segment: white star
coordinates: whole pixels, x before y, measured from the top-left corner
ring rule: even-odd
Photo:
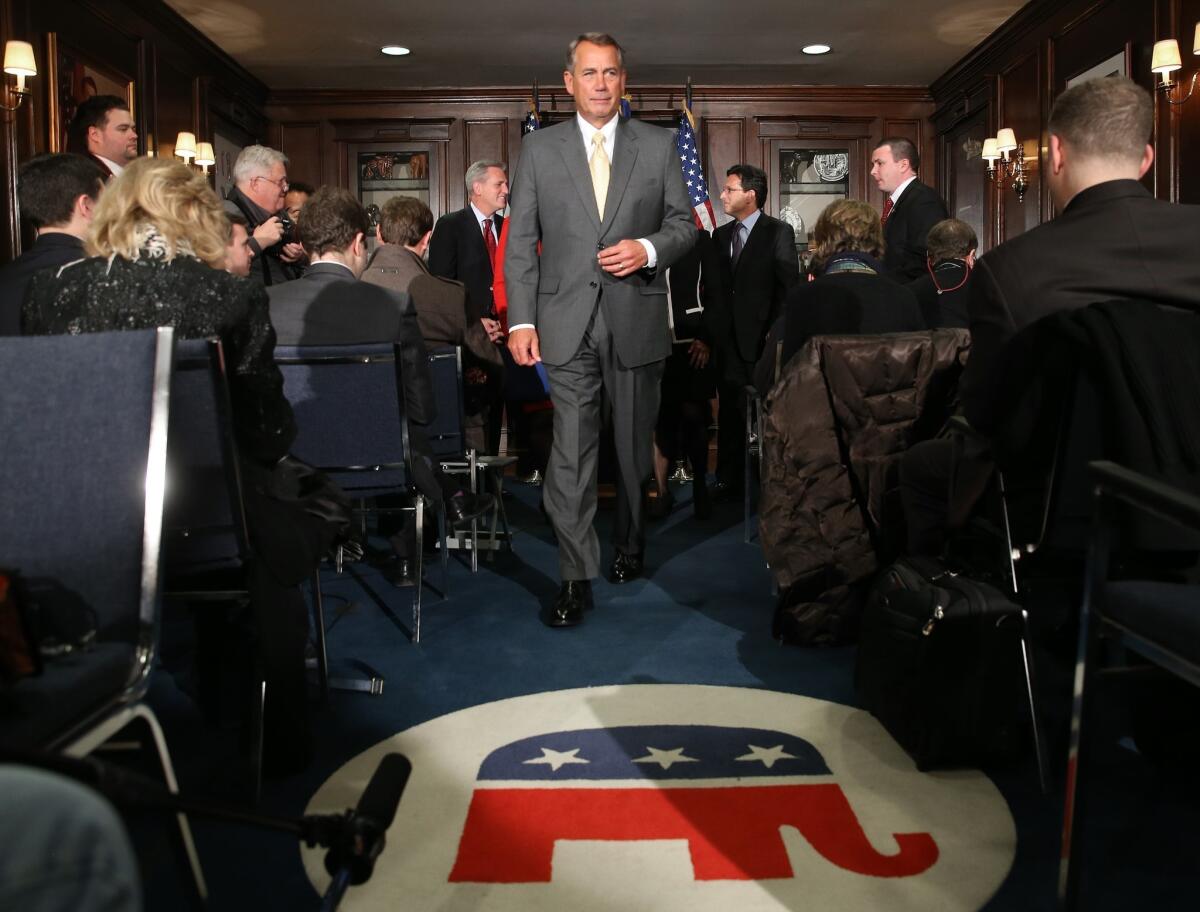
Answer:
[[[675,763],[692,762],[700,762],[695,758],[691,758],[684,755],[684,747],[670,750],[662,750],[647,746],[648,755],[634,760],[635,763],[658,763],[662,769],[667,770]]]
[[[586,759],[577,757],[580,747],[564,752],[542,747],[541,749],[543,756],[538,758],[534,758],[523,761],[524,764],[540,764],[549,765],[553,771],[557,771],[565,764],[586,764],[590,762]]]
[[[771,748],[763,748],[749,743],[750,753],[734,759],[740,761],[761,761],[767,769],[771,769],[776,761],[783,759],[798,759],[793,755],[786,753],[781,744]]]

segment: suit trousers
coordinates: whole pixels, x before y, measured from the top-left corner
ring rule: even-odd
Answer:
[[[746,452],[746,398],[745,387],[753,382],[754,362],[746,362],[735,352],[730,352],[722,360],[718,391],[719,400],[717,446],[718,453],[716,474],[718,480],[736,490],[743,489]]]
[[[560,571],[563,581],[588,579],[599,575],[600,547],[593,523],[597,504],[597,468],[603,404],[606,399],[611,414],[618,465],[617,499],[613,538],[617,551],[639,555],[644,549],[643,483],[651,476],[653,465],[653,433],[658,413],[664,360],[629,369],[620,363],[599,301],[575,357],[563,365],[546,365],[554,409],[554,437],[543,490],[544,505],[558,537]]]

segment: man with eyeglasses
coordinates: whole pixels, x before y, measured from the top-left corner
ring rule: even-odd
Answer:
[[[285,206],[285,197],[289,187],[286,167],[289,159],[282,152],[260,145],[253,145],[241,150],[233,169],[234,185],[225,202],[225,209],[232,214],[241,214],[246,220],[250,235],[249,243],[254,255],[252,274],[261,278],[265,285],[270,286],[298,278],[301,272],[300,261],[305,257],[301,245],[285,235],[284,225],[278,214]]]
[[[716,499],[729,499],[740,495],[743,485],[745,450],[745,385],[750,384],[768,332],[777,318],[789,290],[800,282],[794,231],[790,225],[761,211],[767,196],[767,177],[763,169],[744,163],[729,167],[720,197],[724,211],[732,219],[714,231],[719,292],[715,297],[711,318],[717,358],[719,410]]]

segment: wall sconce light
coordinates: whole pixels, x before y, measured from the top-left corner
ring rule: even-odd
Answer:
[[[216,164],[215,155],[212,144],[207,142],[199,142],[193,163],[202,167],[204,175],[208,175],[209,167]]]
[[[1024,147],[1016,139],[1014,129],[1003,128],[998,131],[997,136],[985,139],[981,156],[987,163],[987,171],[989,179],[994,180],[1001,189],[1005,181],[1011,179],[1011,185],[1019,201],[1023,201],[1023,197],[1028,187],[1027,167],[1025,163]]]
[[[32,44],[23,41],[9,40],[5,44],[4,65],[4,73],[17,76],[16,88],[7,88],[8,99],[13,99],[12,104],[0,104],[0,108],[6,111],[15,112],[30,93],[25,84],[26,78],[36,76],[37,71]]]
[[[1167,102],[1173,105],[1181,105],[1192,96],[1200,70],[1194,73],[1186,95],[1180,99],[1171,96],[1178,85],[1170,74],[1182,68],[1180,49],[1176,39],[1172,38],[1158,41],[1153,46],[1151,71],[1162,75],[1162,80],[1156,88],[1163,93]],[[1193,55],[1200,55],[1200,22],[1197,22],[1193,45]]]
[[[209,174],[209,167],[215,165],[216,161],[212,144],[207,142],[197,142],[194,132],[180,131],[177,136],[175,144],[174,154],[188,164],[193,164],[202,168],[204,175]]]
[[[196,156],[196,139],[193,132],[182,131],[177,134],[174,150],[174,154],[186,163],[190,163]]]

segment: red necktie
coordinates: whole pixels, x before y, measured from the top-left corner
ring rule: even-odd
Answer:
[[[497,244],[492,229],[492,218],[485,218],[482,223],[482,229],[485,246],[488,252],[489,262],[492,266],[493,274],[495,273],[495,261],[497,249]]]
[[[894,203],[890,195],[885,201],[881,216],[881,225],[885,225],[895,204]]]

